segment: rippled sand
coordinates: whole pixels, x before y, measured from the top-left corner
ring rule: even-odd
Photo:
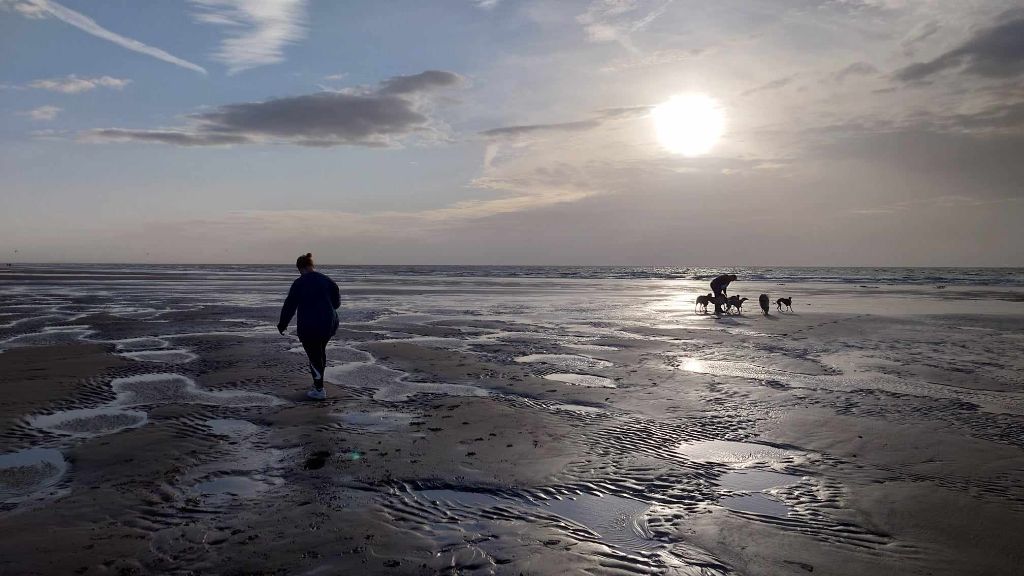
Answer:
[[[660,279],[363,276],[343,282],[342,326],[329,351],[326,403],[305,401],[310,376],[295,338],[278,336],[273,324],[291,274],[245,269],[202,275],[155,269],[113,275],[85,268],[63,273],[7,275],[0,292],[0,573],[155,573],[764,574],[1011,574],[1020,567],[1019,536],[1024,520],[1024,375],[1019,354],[1024,326],[1020,294],[1011,289],[853,286],[737,282],[735,292],[794,296],[794,312],[716,317],[693,313],[693,297],[707,291],[700,282]]]

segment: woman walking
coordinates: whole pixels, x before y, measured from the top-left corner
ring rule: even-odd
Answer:
[[[326,394],[323,386],[325,369],[327,364],[326,353],[327,344],[337,331],[339,323],[337,309],[340,305],[340,290],[336,283],[327,276],[315,270],[311,252],[297,258],[296,265],[300,275],[292,284],[281,311],[280,318],[277,328],[283,335],[297,310],[297,334],[308,357],[314,387],[307,393],[307,397],[318,400],[326,400]]]

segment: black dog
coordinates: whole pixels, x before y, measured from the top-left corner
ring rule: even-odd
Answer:
[[[792,301],[792,297],[788,298],[780,298],[776,300],[777,307],[780,312],[782,311],[782,306],[784,305],[792,312],[792,306],[791,308]]]
[[[759,304],[765,316],[769,316],[770,300],[768,295],[762,293],[759,297]]]

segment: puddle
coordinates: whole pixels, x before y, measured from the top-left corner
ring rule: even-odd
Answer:
[[[193,361],[199,357],[195,354],[184,349],[175,349],[171,350],[151,350],[120,353],[121,356],[138,361],[149,362],[173,364],[182,364]]]
[[[390,411],[376,411],[372,412],[351,412],[331,414],[344,424],[370,431],[389,431],[404,427],[414,418],[414,414]]]
[[[584,494],[570,498],[536,501],[529,501],[495,496],[487,494],[452,490],[425,490],[415,493],[420,497],[444,507],[456,506],[473,508],[514,507],[521,508],[528,522],[532,516],[537,522],[545,521],[540,516],[555,515],[585,528],[599,537],[601,542],[622,549],[634,551],[658,548],[663,544],[654,540],[646,520],[646,514],[651,506],[642,502],[610,495],[598,496]]]
[[[615,388],[616,386],[613,380],[603,377],[592,375],[568,373],[555,373],[542,376],[546,379],[566,383],[573,385],[589,387],[594,387]]]
[[[118,352],[133,352],[137,351],[158,349],[167,347],[170,344],[165,340],[153,337],[141,337],[114,341],[116,348]]]
[[[561,344],[565,347],[585,351],[616,351],[620,348],[605,345],[589,344]]]
[[[611,367],[613,364],[607,361],[587,356],[568,354],[532,354],[514,358],[517,363],[542,363],[553,364],[572,369],[601,368]]]
[[[116,403],[123,406],[132,406],[175,403],[216,405],[221,406],[264,406],[280,404],[282,401],[272,396],[260,393],[239,391],[208,391],[199,389],[191,379],[177,374],[151,374],[116,379],[112,381],[111,386],[118,396]]]
[[[330,366],[325,371],[325,381],[340,386],[378,389],[373,398],[380,401],[397,402],[404,401],[416,394],[435,394],[453,396],[474,396],[481,397],[490,395],[488,391],[478,387],[458,384],[415,382],[406,382],[407,373],[370,363],[352,363],[341,366]]]
[[[145,412],[104,407],[100,408],[69,410],[47,415],[32,416],[28,419],[30,424],[35,427],[55,432],[80,436],[95,436],[107,434],[130,428],[140,427],[147,422],[147,416]]]
[[[783,378],[792,374],[750,364],[738,362],[689,359],[680,365],[681,370],[710,375],[764,380]]]
[[[247,437],[258,433],[262,431],[262,427],[247,421],[234,419],[216,419],[206,421],[205,425],[211,429],[214,434],[225,436],[240,437]]]
[[[57,483],[66,471],[67,465],[61,452],[54,449],[35,448],[0,455],[0,502],[17,502],[27,499],[39,491]]]
[[[691,460],[701,462],[711,462],[727,464],[747,464],[758,463],[775,464],[785,460],[790,460],[802,456],[801,452],[777,448],[763,444],[716,440],[709,441],[685,442],[678,446],[676,451]]]
[[[721,488],[734,491],[758,492],[772,488],[792,485],[798,483],[802,480],[801,476],[764,470],[747,469],[727,472],[716,481]]]
[[[747,495],[741,495],[720,497],[718,504],[730,510],[754,513],[756,514],[775,517],[785,517],[789,514],[789,509],[785,504],[769,498],[761,494],[751,494]]]
[[[15,336],[0,342],[0,346],[6,348],[52,346],[77,343],[95,332],[87,326],[60,326],[58,327],[48,327],[39,332],[32,333]]]

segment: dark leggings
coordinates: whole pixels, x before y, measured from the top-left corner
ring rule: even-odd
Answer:
[[[715,314],[720,316],[723,312],[719,300],[724,294],[724,290],[721,288],[717,288],[712,285],[712,289],[714,293],[715,301]]]
[[[309,360],[310,371],[314,381],[314,387],[321,390],[323,386],[324,373],[327,361],[326,356],[326,348],[329,338],[327,339],[316,339],[302,340],[301,342]]]

